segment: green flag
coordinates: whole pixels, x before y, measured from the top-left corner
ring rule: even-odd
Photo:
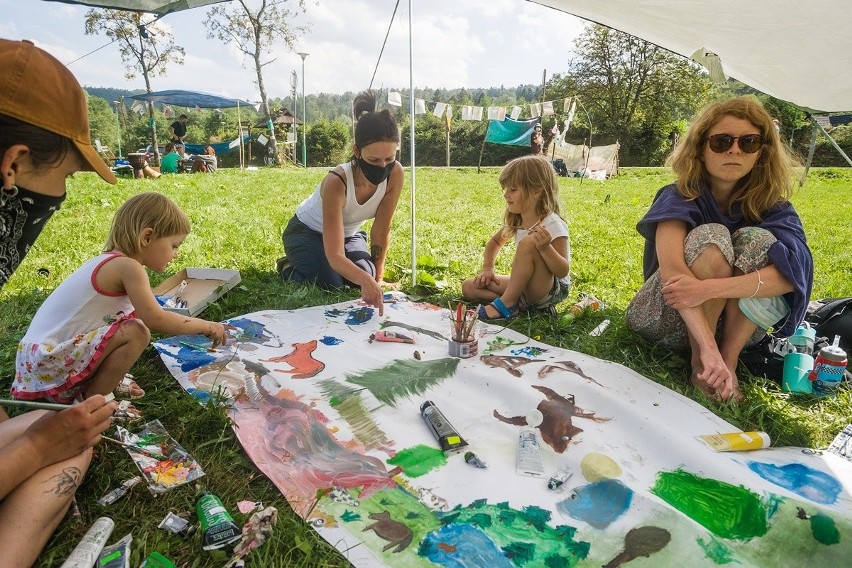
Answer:
[[[539,118],[523,121],[518,121],[507,117],[502,121],[490,120],[487,129],[485,137],[485,142],[500,144],[519,146],[529,146],[531,138],[535,125],[539,123]]]

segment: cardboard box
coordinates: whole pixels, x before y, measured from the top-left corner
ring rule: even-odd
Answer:
[[[180,285],[183,280],[187,280],[187,285],[180,297],[187,301],[187,306],[182,308],[163,307],[165,310],[180,314],[194,317],[236,285],[242,280],[239,271],[228,269],[200,268],[185,268],[167,279],[154,288],[154,293],[159,296],[172,296]]]

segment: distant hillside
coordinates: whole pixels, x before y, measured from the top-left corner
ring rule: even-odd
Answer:
[[[87,86],[83,88],[90,96],[99,97],[111,103],[118,100],[122,97],[127,97],[138,94],[143,93],[145,89],[130,90],[105,87],[89,87]],[[126,106],[130,107],[130,103],[126,103]]]

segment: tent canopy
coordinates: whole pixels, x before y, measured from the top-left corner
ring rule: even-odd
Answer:
[[[100,8],[118,9],[130,11],[154,13],[162,15],[187,9],[223,2],[228,0],[46,0],[71,4],[80,4]]]
[[[224,97],[209,93],[197,91],[177,90],[166,90],[157,92],[145,93],[131,96],[127,98],[143,101],[149,101],[191,108],[197,107],[202,108],[228,108],[244,106],[254,107],[253,103],[243,100]]]
[[[769,95],[815,111],[834,112],[852,110],[852,53],[846,31],[852,24],[852,3],[848,0],[820,0],[816,2],[804,2],[800,0],[747,1],[737,0],[608,0],[529,0],[628,33],[688,58],[697,59],[708,52],[718,55],[725,74]]]

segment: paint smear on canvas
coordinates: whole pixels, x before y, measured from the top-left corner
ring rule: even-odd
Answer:
[[[415,478],[426,474],[445,465],[447,462],[445,455],[440,449],[431,447],[424,445],[418,445],[413,447],[404,449],[399,452],[392,458],[388,460],[388,463],[401,467],[406,475]]]
[[[768,481],[813,501],[824,504],[834,504],[842,490],[842,486],[838,480],[826,473],[809,467],[799,463],[793,463],[780,466],[767,463],[754,461],[747,463],[750,469]]]
[[[721,481],[700,477],[680,469],[672,472],[662,472],[658,474],[656,483],[651,491],[674,507],[706,528],[716,535],[727,539],[744,540],[765,535],[768,530],[766,505],[758,495],[741,486],[735,486]]]

